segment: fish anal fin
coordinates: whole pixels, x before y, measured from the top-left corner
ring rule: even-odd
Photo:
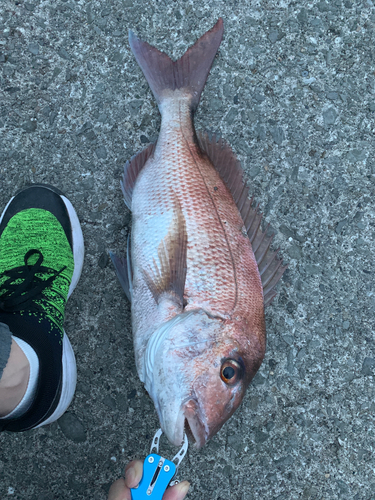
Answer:
[[[136,181],[140,172],[149,158],[151,157],[155,149],[156,143],[151,143],[148,147],[141,151],[136,155],[135,155],[125,164],[123,177],[121,181],[121,187],[123,194],[125,203],[129,209],[131,209],[132,195]]]
[[[166,236],[159,246],[158,251],[158,260],[154,259],[152,265],[147,269],[143,271],[145,280],[157,304],[159,304],[163,298],[167,298],[176,304],[182,310],[184,306],[183,300],[187,268],[187,235],[185,219],[181,210],[180,206],[177,206],[173,220]]]
[[[265,306],[269,305],[276,294],[275,287],[287,267],[282,265],[282,260],[275,251],[271,250],[270,246],[274,235],[267,235],[268,226],[264,232],[261,227],[262,215],[259,211],[259,205],[253,207],[253,197],[249,201],[248,194],[249,191],[244,180],[243,170],[238,160],[229,145],[221,138],[217,140],[215,136],[209,137],[208,133],[198,133],[197,135],[200,148],[208,157],[228,189],[231,193],[238,209],[240,213],[254,252],[262,282],[263,288],[264,302]]]

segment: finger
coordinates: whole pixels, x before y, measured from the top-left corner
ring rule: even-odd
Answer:
[[[125,471],[125,482],[127,487],[129,488],[133,488],[138,485],[142,478],[143,472],[143,462],[139,460],[136,460],[131,462],[126,466]]]
[[[185,497],[189,489],[190,485],[188,481],[184,481],[182,482],[177,484],[167,489],[163,496],[162,500],[183,500]]]
[[[126,486],[125,484],[125,480],[122,478],[114,482],[111,487],[109,491],[109,493],[108,500],[131,500],[131,496],[130,491]]]

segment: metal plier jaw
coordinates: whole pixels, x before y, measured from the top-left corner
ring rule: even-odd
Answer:
[[[143,472],[143,476],[137,488],[131,489],[131,496],[132,500],[161,500],[164,493],[168,486],[171,486],[177,482],[172,481],[176,473],[178,467],[186,454],[188,447],[188,440],[185,433],[183,445],[179,452],[175,455],[171,461],[158,455],[160,438],[163,430],[159,429],[154,436],[151,446],[150,453],[146,458],[144,462]]]

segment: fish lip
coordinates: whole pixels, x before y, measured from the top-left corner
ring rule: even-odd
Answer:
[[[183,414],[193,437],[195,441],[196,448],[200,449],[204,445],[208,438],[208,433],[206,427],[201,420],[200,415],[200,407],[198,401],[194,398],[189,398],[189,400],[184,403],[183,408]],[[185,424],[185,430],[186,428],[186,422]]]

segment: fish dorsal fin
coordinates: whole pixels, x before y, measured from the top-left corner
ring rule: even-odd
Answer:
[[[248,236],[250,240],[257,263],[262,282],[263,288],[264,302],[265,306],[269,305],[277,293],[274,288],[278,282],[287,267],[282,265],[282,260],[277,256],[278,250],[274,251],[269,249],[274,235],[268,237],[267,233],[268,225],[263,233],[261,226],[262,215],[258,210],[259,206],[252,208],[253,198],[248,198],[249,190],[243,179],[243,170],[240,164],[230,146],[221,138],[217,140],[214,135],[211,140],[207,133],[198,133],[198,139],[199,145],[202,150],[208,157],[231,193],[243,220]]]
[[[125,203],[131,211],[132,194],[139,173],[142,169],[149,158],[153,153],[155,149],[156,143],[151,143],[148,147],[143,150],[126,162],[124,169],[123,179],[121,181],[121,186],[124,198]]]
[[[175,213],[166,236],[161,242],[158,249],[158,259],[153,259],[153,264],[144,273],[145,280],[156,302],[159,303],[161,298],[167,296],[182,310],[184,306],[183,300],[187,268],[187,235],[185,219],[180,206],[176,200]]]

